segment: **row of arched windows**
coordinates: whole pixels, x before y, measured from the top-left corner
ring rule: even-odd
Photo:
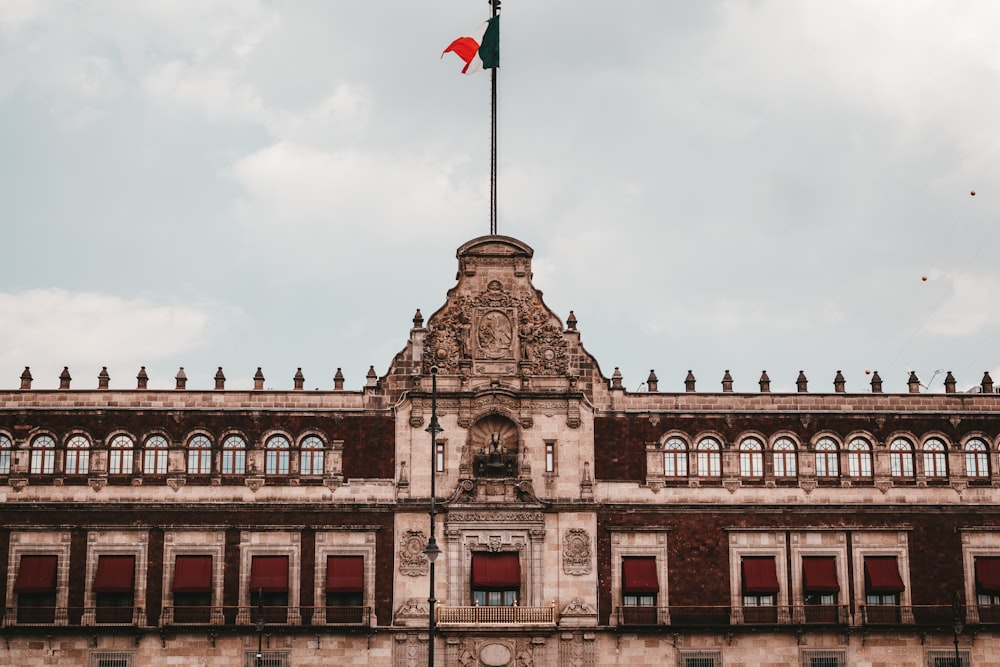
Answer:
[[[151,475],[165,475],[168,471],[169,442],[164,436],[154,434],[145,438],[140,449],[136,447],[136,442],[130,435],[121,434],[113,436],[108,443],[107,473],[111,475],[130,475],[138,472]],[[186,446],[186,473],[193,475],[244,475],[247,471],[247,442],[242,436],[234,434],[224,438],[217,452],[212,441],[207,435],[197,434],[188,439]],[[295,450],[290,438],[280,433],[268,437],[264,443],[264,475],[278,476],[291,475],[294,451],[299,476],[321,476],[324,472],[325,441],[318,436],[311,434],[301,437]],[[51,435],[41,434],[31,439],[28,450],[28,473],[35,475],[49,475],[57,472],[57,442]],[[73,435],[66,440],[61,459],[61,472],[67,475],[84,475],[91,472],[91,442],[85,435]],[[0,432],[0,476],[11,473],[13,447],[11,438]]]
[[[670,435],[662,444],[664,477],[720,477],[722,473],[722,446],[715,437],[702,437],[692,449],[684,438]],[[815,473],[818,478],[837,478],[843,474],[855,478],[872,478],[874,473],[872,443],[864,437],[853,438],[844,447],[831,437],[822,437],[815,444]],[[888,447],[890,476],[898,478],[914,478],[919,469],[927,478],[948,478],[947,446],[942,439],[935,437],[926,438],[918,450],[910,439],[900,437],[892,440]],[[797,478],[797,444],[789,437],[778,437],[769,449],[757,437],[746,437],[738,443],[739,477],[750,479],[763,479],[765,470],[765,456],[770,456],[772,475],[778,479]],[[973,437],[964,444],[965,475],[970,478],[990,478],[989,446],[982,438]],[[842,463],[847,469],[841,470]]]

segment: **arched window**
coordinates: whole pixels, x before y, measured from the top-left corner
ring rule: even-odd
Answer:
[[[796,448],[794,442],[789,438],[783,437],[775,441],[773,449],[774,451],[774,474],[776,478],[795,478],[797,474],[797,465]]]
[[[324,468],[324,444],[322,440],[315,436],[309,436],[303,440],[301,444],[300,461],[300,473],[304,476],[319,476],[323,474]]]
[[[932,438],[926,441],[923,447],[923,453],[924,473],[927,477],[942,478],[947,478],[947,470],[946,449],[944,443],[940,439]]]
[[[221,473],[224,475],[245,475],[246,444],[243,438],[237,435],[231,435],[224,440],[222,448]]]
[[[763,447],[760,441],[754,438],[746,438],[741,443],[739,448],[740,468],[740,473],[743,478],[761,478],[763,475]]]
[[[29,469],[31,474],[51,474],[54,472],[55,454],[55,440],[46,434],[35,438],[32,442],[30,450],[30,467]]]
[[[981,440],[977,438],[973,438],[968,441],[965,446],[966,476],[976,478],[989,478],[988,446]]]
[[[10,438],[4,434],[0,434],[0,475],[6,475],[10,474],[12,450],[12,442]]]
[[[697,445],[698,477],[721,477],[721,448],[719,442],[713,438],[704,438]]]
[[[673,437],[668,439],[664,445],[664,475],[667,477],[687,477],[687,444],[680,438]]]
[[[275,435],[268,439],[266,444],[265,467],[265,475],[289,475],[290,444],[288,439],[280,435]]]
[[[146,439],[144,455],[143,468],[144,474],[159,475],[165,475],[167,472],[168,450],[168,442],[163,436],[155,435]]]
[[[838,451],[836,443],[831,438],[823,438],[817,444],[815,448],[816,458],[816,473],[817,477],[835,478],[839,476]]]
[[[69,475],[80,475],[89,473],[89,464],[90,444],[87,438],[83,436],[78,435],[70,438],[66,446],[65,473]]]
[[[211,474],[212,470],[211,461],[212,457],[211,442],[205,435],[196,435],[188,443],[188,453],[187,470],[188,474],[197,475],[204,475]]]
[[[864,438],[855,438],[848,444],[848,461],[849,475],[853,477],[872,477],[872,452],[871,445]]]
[[[131,438],[126,435],[117,435],[111,441],[109,447],[108,472],[111,475],[128,475],[133,473],[133,456],[134,444]]]
[[[903,477],[911,479],[914,475],[914,463],[913,448],[910,442],[899,437],[890,444],[890,468],[891,476],[899,478]]]

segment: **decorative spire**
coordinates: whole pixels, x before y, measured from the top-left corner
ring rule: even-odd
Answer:
[[[684,383],[685,383],[685,392],[695,392],[696,379],[691,369],[689,369],[686,376]]]
[[[759,379],[760,391],[763,393],[770,393],[770,380],[767,374],[766,370],[763,370]]]
[[[616,367],[612,376],[612,380],[611,389],[622,389],[622,380],[623,378],[621,373],[619,367]]]
[[[914,371],[911,371],[909,376],[908,383],[909,393],[919,393],[920,389],[920,382],[917,376]]]
[[[981,387],[982,393],[993,393],[993,382],[991,377],[988,371],[985,371],[981,383]]]
[[[420,309],[418,308],[415,313],[413,320],[413,328],[418,329],[423,327],[423,317]]]
[[[226,379],[221,366],[219,366],[214,378],[215,382],[215,390],[224,390],[225,386],[225,381]]]
[[[344,387],[344,376],[340,367],[338,367],[333,379],[334,379],[334,389],[338,391],[342,391]]]
[[[375,387],[377,384],[377,375],[372,364],[369,369],[366,375],[366,387]]]
[[[30,390],[33,378],[30,372],[30,367],[26,366],[20,377],[21,382],[20,387],[21,390]]]
[[[729,369],[726,369],[722,380],[722,384],[723,392],[730,393],[733,391],[733,379],[730,373]]]
[[[957,383],[951,371],[948,371],[946,377],[944,381],[945,391],[947,393],[956,393],[956,385]]]
[[[180,367],[178,372],[175,377],[175,390],[185,390],[186,388],[187,377],[184,371],[184,367]]]
[[[846,382],[841,370],[838,370],[834,379],[834,387],[836,393],[844,393],[846,390]]]
[[[296,372],[293,377],[293,390],[300,391],[304,390],[304,376],[301,367],[298,367]]]
[[[568,331],[576,331],[577,327],[577,319],[575,316],[574,311],[571,310],[568,317],[566,322]]]
[[[883,393],[883,387],[882,389],[883,382],[877,370],[875,370],[872,375],[871,383],[872,393]]]
[[[658,392],[658,379],[653,369],[651,369],[646,384],[649,392]]]
[[[148,375],[145,366],[142,366],[139,371],[136,377],[137,381],[137,390],[146,390],[148,387]]]
[[[254,383],[254,391],[260,391],[264,389],[265,377],[262,372],[262,368],[258,367],[253,377]]]
[[[65,367],[59,377],[60,381],[59,389],[70,389],[70,384],[72,379],[67,367]]]
[[[800,370],[796,381],[797,391],[801,393],[806,393],[808,390],[808,381],[806,376],[803,370]]]
[[[104,366],[98,376],[98,390],[106,390],[109,388],[110,376],[107,370],[106,366]]]

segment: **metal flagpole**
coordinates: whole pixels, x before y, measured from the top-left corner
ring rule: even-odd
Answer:
[[[497,189],[497,73],[498,67],[493,67],[491,71],[491,153],[490,176],[490,234],[496,236],[498,224]],[[500,0],[490,0],[492,11],[492,16],[495,20],[498,15],[500,7]]]

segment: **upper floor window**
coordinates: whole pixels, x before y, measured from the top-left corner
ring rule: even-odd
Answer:
[[[721,447],[719,442],[713,438],[704,438],[698,443],[697,450],[697,455],[698,475],[701,477],[721,477]]]
[[[688,473],[687,444],[680,438],[673,437],[668,439],[664,445],[664,475],[667,477],[686,477]]]
[[[288,475],[290,463],[290,444],[288,439],[280,435],[275,435],[268,439],[266,444],[265,467],[265,474],[270,475]]]
[[[897,623],[901,620],[899,607],[901,600],[900,595],[905,589],[899,570],[896,556],[874,556],[864,558],[865,601],[867,606],[865,612],[865,621],[872,623]]]
[[[640,556],[622,558],[622,622],[628,624],[636,624],[651,625],[657,623],[659,584],[655,557]]]
[[[46,435],[42,435],[37,437],[32,441],[30,451],[30,474],[52,474],[54,471],[55,457],[55,443],[54,439]]]
[[[865,440],[861,438],[855,438],[848,444],[848,463],[849,475],[853,477],[872,477],[872,452],[871,445]]]
[[[309,436],[302,441],[300,449],[300,473],[304,476],[315,476],[322,475],[324,471],[324,444],[322,440],[315,436]]]
[[[237,435],[230,435],[223,442],[221,464],[221,473],[224,475],[241,475],[245,473],[246,451],[246,444],[244,439]]]
[[[143,464],[143,473],[148,474],[163,475],[167,473],[168,450],[168,442],[163,436],[155,435],[146,439]]]
[[[507,553],[477,552],[472,554],[472,570],[471,585],[474,604],[481,606],[510,606],[517,605],[520,597],[521,576],[520,569],[519,554],[515,552]]]
[[[890,446],[890,472],[893,477],[903,477],[912,478],[914,475],[914,463],[913,448],[910,442],[904,439],[900,438],[893,441]]]
[[[70,438],[66,446],[65,470],[66,474],[73,475],[85,474],[89,472],[89,464],[90,444],[87,438],[83,436],[78,435]]]
[[[749,623],[766,622],[777,622],[776,599],[780,589],[774,556],[744,556],[741,561],[742,585],[742,598],[744,621]],[[753,609],[762,607],[766,609]]]
[[[797,471],[797,465],[796,448],[794,443],[791,439],[783,437],[774,442],[774,456],[773,460],[774,466],[774,476],[780,478],[792,478],[796,477]]]
[[[445,471],[445,442],[440,440],[435,442],[434,462],[435,472],[442,473]]]
[[[57,572],[58,555],[49,555],[27,554],[21,556],[13,589],[17,600],[17,623],[37,623],[50,624],[55,622]]]
[[[928,477],[936,477],[943,478],[947,477],[947,470],[946,449],[944,444],[940,439],[932,438],[925,442],[923,449],[924,474]]]
[[[178,623],[207,623],[211,619],[213,559],[211,555],[176,555],[175,560],[172,589],[173,601],[173,622]]]
[[[965,449],[966,474],[968,477],[983,478],[989,478],[988,449],[986,443],[976,437],[966,442]]]
[[[119,435],[112,438],[109,447],[108,472],[111,475],[127,475],[133,473],[133,467],[134,445],[133,441],[128,435]]]
[[[835,477],[839,476],[838,449],[836,444],[831,438],[823,438],[817,444],[815,448],[816,456],[816,475],[819,477]]]
[[[187,470],[188,474],[201,475],[211,474],[212,468],[212,457],[211,442],[205,435],[196,435],[188,443],[188,455]]]
[[[763,476],[763,447],[760,441],[754,438],[747,438],[741,442],[739,449],[740,467],[740,473],[742,477],[749,478],[759,478]]]
[[[327,623],[359,623],[363,621],[364,591],[364,557],[355,555],[328,555],[327,560],[325,595]]]
[[[12,442],[11,439],[7,436],[3,434],[0,434],[0,475],[9,475],[11,466]]]
[[[555,441],[546,441],[545,446],[545,473],[555,473],[556,461]]]

